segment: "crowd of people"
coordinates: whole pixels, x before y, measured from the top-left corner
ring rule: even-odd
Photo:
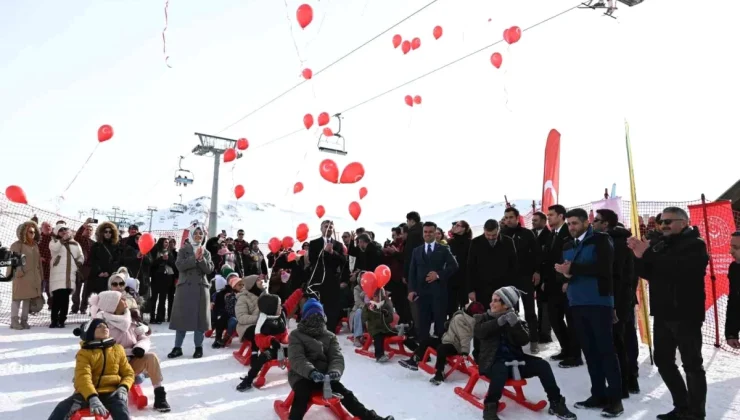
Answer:
[[[550,358],[561,368],[578,368],[585,363],[591,383],[590,396],[573,404],[576,409],[597,409],[606,418],[623,414],[622,400],[640,392],[635,311],[638,277],[648,281],[654,328],[655,363],[673,399],[674,409],[657,419],[704,420],[707,388],[701,350],[704,315],[704,279],[709,256],[703,240],[683,209],[670,206],[655,218],[655,226],[641,240],[634,237],[612,210],[598,209],[591,223],[587,211],[555,205],[533,215],[531,230],[522,226],[517,208],[507,208],[503,220],[488,220],[477,238],[465,220],[456,221],[449,232],[411,211],[381,247],[373,232],[358,229],[338,236],[330,219],[321,223],[321,237],[301,244],[299,253],[287,246],[263,256],[258,241],[246,242],[241,229],[233,240],[223,233],[209,239],[203,227],[195,225],[180,248],[174,238],[160,238],[150,253],[139,252],[139,227],[132,225],[123,241],[115,225],[105,221],[94,228],[91,218],[73,234],[61,220],[53,226],[33,220],[20,224],[12,250],[26,255],[26,264],[13,272],[12,329],[28,329],[28,312],[38,312],[46,292],[51,313],[51,328],[64,328],[67,314],[90,311],[91,320],[73,331],[81,338],[74,379],[75,393],[56,407],[50,419],[62,419],[83,406],[95,414],[110,413],[114,419],[129,419],[125,401],[132,385],[148,376],[155,390],[154,409],[169,412],[158,356],[149,350],[150,325],[168,322],[176,337],[168,358],[180,358],[187,331],[194,333],[194,358],[202,357],[205,332],[215,331],[213,349],[228,346],[233,337],[252,344],[251,367],[236,389],[249,392],[261,367],[271,359],[289,360],[289,382],[294,394],[289,419],[303,418],[313,393],[328,379],[348,412],[364,420],[390,419],[368,409],[341,383],[345,364],[335,333],[346,316],[355,346],[373,345],[376,362],[389,362],[383,340],[403,327],[404,343],[414,354],[399,364],[414,371],[428,348],[434,348],[438,356],[431,384],[443,383],[446,356],[470,356],[490,382],[483,409],[483,420],[498,420],[499,401],[513,361],[525,361],[519,370],[523,378],[538,377],[548,396],[549,413],[563,419],[576,419],[561,393],[551,364],[537,356],[541,346],[550,343],[554,332],[561,351]],[[740,349],[740,232],[731,237],[730,291],[725,334],[728,345]],[[390,282],[367,295],[359,279],[383,264],[390,268]],[[681,354],[686,381],[674,362],[677,349]],[[297,329],[288,331],[289,319],[297,318]]]

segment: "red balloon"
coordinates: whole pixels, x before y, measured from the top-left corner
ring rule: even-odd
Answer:
[[[306,251],[302,249],[300,250],[296,253],[298,256],[302,256],[306,254]]]
[[[433,31],[433,35],[435,39],[439,39],[443,34],[443,30],[441,26],[435,26],[434,30]]]
[[[421,45],[421,41],[420,38],[416,37],[415,39],[414,37],[411,43],[411,48],[414,50],[418,49]]]
[[[377,280],[377,284],[378,288],[382,288],[390,281],[391,277],[391,272],[390,268],[386,265],[380,265],[375,269],[374,273]]]
[[[365,173],[364,167],[361,163],[357,162],[353,162],[345,167],[340,178],[340,183],[345,184],[352,184],[360,181],[364,177]]]
[[[415,95],[413,99],[415,104],[420,105],[422,103],[422,99],[420,95]]]
[[[27,199],[25,193],[21,187],[15,185],[7,186],[5,193],[8,199],[12,202],[22,204],[28,204]]]
[[[306,129],[310,129],[313,125],[314,123],[314,119],[312,115],[310,114],[305,114],[303,118],[303,122]]]
[[[333,160],[329,159],[324,159],[320,164],[320,173],[322,177],[329,182],[334,183],[338,183],[339,176],[339,172],[338,168],[336,164]]]
[[[504,31],[504,40],[510,45],[515,43],[519,41],[521,37],[521,29],[517,26],[513,26]]]
[[[287,259],[288,262],[292,262],[296,260],[297,256],[295,252],[292,252],[288,254]]]
[[[401,44],[402,43],[402,39],[401,35],[395,34],[397,35],[394,35],[392,40],[394,49],[395,48],[398,48]]]
[[[302,75],[306,80],[310,80],[312,78],[313,74],[311,69],[310,68],[306,68],[302,71]]]
[[[361,187],[359,191],[359,196],[361,200],[367,195],[368,191],[366,187]]]
[[[99,127],[98,132],[98,141],[101,142],[101,143],[111,139],[113,135],[113,130],[111,126],[106,124]]]
[[[304,188],[303,184],[300,182],[295,182],[293,190],[294,194],[296,194],[302,191]]]
[[[282,243],[282,242],[279,238],[275,237],[274,237],[269,240],[268,245],[269,250],[274,254],[278,253],[280,250]]]
[[[139,252],[144,255],[150,252],[154,248],[156,241],[151,233],[148,232],[143,234],[140,238],[138,242]]]
[[[405,102],[408,106],[412,107],[413,105],[413,99],[411,95],[406,95],[404,99]]]
[[[248,148],[249,144],[248,140],[245,138],[239,138],[236,144],[237,145],[237,149],[241,150],[245,150]]]
[[[311,6],[307,4],[303,4],[298,7],[296,14],[298,22],[302,29],[304,29],[312,22],[313,16],[313,10]]]
[[[493,66],[497,68],[498,70],[502,64],[502,57],[500,53],[496,52],[492,54],[490,59]]]
[[[402,51],[404,55],[408,53],[411,49],[411,44],[408,40],[402,42]]]
[[[349,208],[349,212],[352,217],[355,221],[357,221],[361,214],[361,207],[359,203],[355,201],[354,201],[350,203]]]
[[[318,125],[320,126],[324,126],[329,123],[330,118],[328,113],[324,112],[323,112],[319,114],[318,119]]]
[[[235,160],[237,155],[235,149],[231,148],[228,148],[224,153],[224,162],[227,163]]]
[[[373,272],[366,271],[362,274],[361,281],[361,286],[363,291],[368,298],[371,300],[378,288],[378,284],[376,276]]]
[[[287,236],[283,238],[282,243],[282,247],[285,249],[291,249],[295,243],[295,241],[292,237],[288,236]]]
[[[316,209],[316,214],[318,218],[322,218],[323,217],[325,213],[325,209],[324,206],[320,205],[318,205]]]
[[[239,199],[245,194],[245,188],[240,184],[241,185],[237,185],[234,190],[235,196],[238,200]]]
[[[305,241],[308,237],[309,229],[308,225],[306,223],[302,223],[297,226],[296,231],[296,239],[301,242]]]
[[[323,135],[326,137],[330,137],[334,135],[333,131],[328,127],[324,127],[323,130]]]

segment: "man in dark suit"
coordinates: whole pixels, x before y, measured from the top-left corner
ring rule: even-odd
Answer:
[[[554,266],[563,262],[563,245],[572,240],[565,222],[566,209],[559,204],[548,207],[548,221],[551,231],[551,235],[545,248],[541,274],[545,292],[547,293],[549,318],[553,330],[560,344],[561,352],[551,357],[552,360],[560,361],[558,367],[565,368],[576,367],[583,365],[579,342],[573,327],[571,314],[568,308],[568,299],[566,294],[563,290],[564,277],[556,274]]]
[[[422,228],[424,244],[415,248],[412,253],[409,268],[408,282],[409,292],[408,301],[416,301],[418,312],[417,336],[421,342],[429,336],[429,332],[432,321],[434,325],[434,332],[437,337],[442,337],[447,313],[447,300],[448,281],[458,268],[458,263],[448,247],[435,242],[436,224],[432,222],[425,222]]]
[[[541,280],[542,261],[540,261],[541,266],[533,280],[536,292],[538,319],[539,343],[544,344],[552,342],[551,331],[552,330],[547,309],[547,295],[542,288],[543,284]],[[547,226],[547,216],[541,212],[535,212],[532,217],[532,230],[536,237],[538,245],[540,249],[540,255],[544,258],[546,247],[551,236],[551,233]]]
[[[324,220],[321,225],[322,237],[312,240],[309,245],[309,260],[311,265],[308,286],[309,291],[318,292],[327,320],[326,324],[328,331],[334,331],[341,317],[340,290],[341,275],[346,259],[342,242],[333,238],[334,234],[333,222],[329,220]]]

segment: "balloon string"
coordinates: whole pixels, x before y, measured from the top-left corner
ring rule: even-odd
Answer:
[[[291,36],[297,56],[299,60],[300,64],[300,66],[303,66],[304,62],[304,61],[301,57],[300,51],[295,38],[294,33],[293,22],[291,18],[288,6],[287,0],[284,0],[284,2],[286,10],[286,17],[289,23],[289,25]]]
[[[166,33],[168,26],[168,10],[169,0],[165,0],[164,11],[165,21],[165,25],[162,31],[163,49],[163,54],[165,59],[165,63],[168,68],[173,68],[169,65],[168,61],[169,57],[167,54],[166,41],[165,31]]]
[[[91,153],[82,165],[71,181],[68,185],[62,192],[60,195],[60,197],[64,198],[64,195],[69,189],[73,184],[79,175],[83,170],[94,154],[100,144],[100,142],[98,142]]]

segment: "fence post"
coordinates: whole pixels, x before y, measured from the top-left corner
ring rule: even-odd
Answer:
[[[714,311],[715,333],[715,341],[714,346],[719,349],[720,346],[719,323],[716,292],[716,277],[714,267],[711,241],[711,237],[709,230],[707,210],[705,194],[701,193],[701,197],[704,228],[709,259],[709,263],[712,295],[712,306]]]

